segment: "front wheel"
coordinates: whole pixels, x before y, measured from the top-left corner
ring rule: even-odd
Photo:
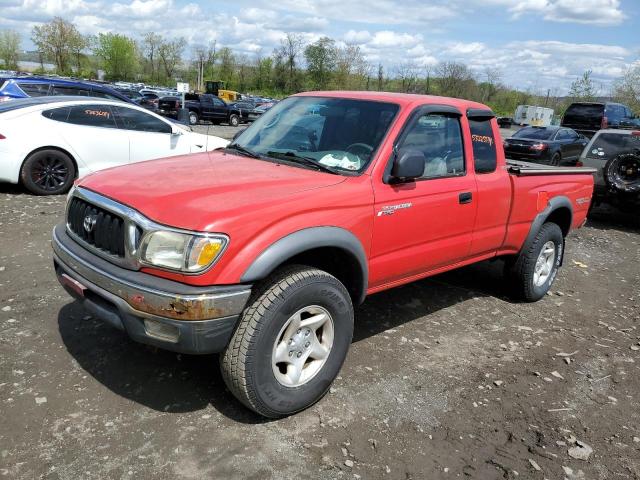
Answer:
[[[527,301],[532,302],[539,300],[547,293],[556,277],[563,258],[564,248],[564,238],[560,227],[554,223],[544,223],[531,244],[527,246],[512,263],[506,264],[507,276],[516,296]]]
[[[199,120],[199,117],[197,112],[193,111],[189,111],[189,115],[188,117],[190,126],[191,125],[197,125]]]
[[[240,119],[238,115],[234,114],[232,114],[229,118],[229,123],[231,126],[236,127],[240,124]]]
[[[264,282],[244,312],[235,333],[220,360],[224,380],[231,392],[246,406],[265,417],[277,418],[289,415],[311,406],[325,395],[344,362],[353,335],[353,307],[348,292],[342,283],[324,271],[302,266],[294,266],[282,270]]]

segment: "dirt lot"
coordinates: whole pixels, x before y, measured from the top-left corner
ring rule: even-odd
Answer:
[[[307,411],[281,421],[266,421],[243,409],[225,389],[215,356],[188,357],[133,343],[121,333],[93,319],[66,295],[53,276],[49,241],[51,229],[62,217],[64,197],[32,197],[16,187],[0,186],[0,472],[8,478],[87,479],[137,478],[278,479],[308,478],[417,479],[459,478],[640,479],[640,219],[605,209],[597,210],[585,228],[569,236],[565,264],[551,294],[536,304],[517,304],[508,299],[500,276],[501,262],[485,263],[372,296],[356,312],[355,338],[342,373],[326,398]]]

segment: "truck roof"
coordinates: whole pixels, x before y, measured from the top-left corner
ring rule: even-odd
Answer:
[[[304,92],[296,94],[295,96],[310,96],[354,99],[376,101],[397,103],[403,106],[411,105],[436,104],[452,106],[464,111],[469,108],[484,109],[490,109],[486,105],[476,102],[462,99],[429,95],[387,92],[367,91],[315,91],[311,92]]]

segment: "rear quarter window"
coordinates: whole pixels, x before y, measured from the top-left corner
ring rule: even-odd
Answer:
[[[474,158],[475,172],[479,174],[495,172],[497,164],[497,155],[494,135],[490,119],[482,120],[477,120],[469,119],[470,130],[472,137],[473,154]]]
[[[71,124],[107,128],[116,128],[116,126],[112,111],[109,106],[103,105],[83,105],[71,107],[66,122]]]

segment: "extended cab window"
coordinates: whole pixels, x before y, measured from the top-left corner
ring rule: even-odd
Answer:
[[[110,107],[106,105],[81,105],[79,106],[70,107],[69,114],[66,122],[72,124],[105,128],[117,128]]]
[[[171,133],[172,130],[170,125],[159,119],[147,113],[133,109],[124,107],[117,107],[113,107],[120,128],[128,130],[132,130],[141,132],[162,133]]]
[[[496,143],[494,137],[490,118],[484,119],[473,119],[469,119],[470,130],[472,137],[472,142],[475,168],[475,172],[479,174],[486,173],[490,173],[496,170],[497,162],[497,158]]]
[[[435,113],[428,113],[418,118],[411,126],[397,146],[398,150],[407,149],[418,150],[424,153],[426,161],[424,173],[421,178],[434,178],[463,175],[465,171],[461,125],[458,117]]]

